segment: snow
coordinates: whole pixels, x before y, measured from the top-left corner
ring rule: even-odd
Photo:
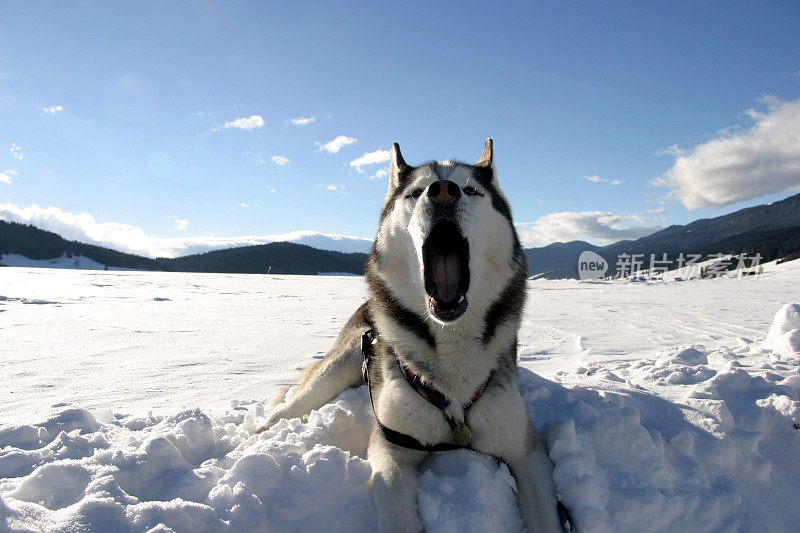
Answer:
[[[4,268],[0,270],[0,363],[5,388],[0,395],[0,531],[374,531],[377,522],[368,486],[370,468],[364,456],[372,417],[365,387],[348,391],[304,420],[283,420],[262,435],[252,433],[269,406],[264,400],[295,381],[299,370],[329,350],[339,329],[366,295],[361,277],[238,275]],[[800,261],[768,266],[760,277],[649,283],[532,280],[520,338],[520,389],[534,423],[547,441],[559,494],[581,531],[794,531],[800,518],[800,386],[800,353],[795,343],[800,328]],[[492,458],[464,450],[433,455],[420,466],[419,511],[427,531],[522,531],[509,469]]]
[[[76,269],[89,270],[112,270],[116,271],[125,270],[133,270],[119,267],[108,267],[87,257],[79,256],[67,257],[66,253],[57,258],[44,260],[40,260],[30,259],[23,255],[19,254],[4,254],[0,258],[0,265],[11,267],[42,268]]]
[[[800,304],[795,303],[782,306],[776,315],[772,325],[767,335],[764,345],[769,348],[778,355],[786,355],[790,356],[800,354]]]

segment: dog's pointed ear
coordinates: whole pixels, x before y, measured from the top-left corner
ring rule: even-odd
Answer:
[[[499,187],[498,179],[494,162],[494,155],[493,142],[492,138],[488,138],[485,142],[484,150],[479,160],[473,165],[476,167],[478,174],[483,177],[484,180],[489,181],[496,187]]]
[[[400,186],[404,175],[407,171],[409,167],[404,160],[400,150],[399,144],[395,142],[392,146],[390,165],[389,188],[390,192]]]
[[[492,167],[494,164],[494,159],[493,142],[492,138],[488,138],[485,142],[484,150],[480,158],[473,166],[480,167]]]

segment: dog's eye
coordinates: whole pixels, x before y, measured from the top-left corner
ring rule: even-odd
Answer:
[[[405,197],[407,198],[411,198],[416,199],[420,197],[423,192],[423,189],[419,188],[415,188],[410,194]]]
[[[467,186],[463,188],[463,192],[467,195],[470,196],[483,196],[483,193],[477,190],[475,187],[471,186]]]

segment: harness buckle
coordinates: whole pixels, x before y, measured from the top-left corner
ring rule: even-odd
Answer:
[[[374,330],[370,329],[365,332],[361,337],[360,345],[361,351],[365,361],[373,354],[373,350],[372,346],[375,340],[374,334]]]
[[[362,367],[361,369],[363,382],[369,385],[369,374],[368,372],[370,359],[374,352],[373,345],[376,341],[373,328],[364,333],[361,337],[360,345],[363,358]]]

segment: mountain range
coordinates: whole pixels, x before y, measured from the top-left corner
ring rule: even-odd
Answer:
[[[608,274],[615,274],[618,258],[624,254],[630,255],[639,254],[648,259],[652,253],[659,259],[666,253],[671,260],[682,252],[712,254],[744,253],[746,248],[751,253],[758,253],[763,247],[762,260],[777,259],[772,254],[784,253],[788,255],[797,251],[794,247],[791,228],[800,226],[800,193],[777,202],[742,209],[732,213],[708,219],[700,219],[685,225],[674,225],[636,240],[624,240],[599,248],[586,247],[606,259],[610,267]],[[550,279],[577,278],[578,257],[583,249],[574,248],[574,255],[556,267],[531,273]],[[775,239],[786,243],[786,250],[775,246]]]
[[[350,253],[354,252],[367,253],[371,250],[373,239],[362,237],[323,233],[311,230],[299,230],[285,233],[255,236],[240,236],[228,237],[208,236],[163,238],[159,240],[165,249],[169,249],[173,253],[165,254],[171,257],[201,254],[211,251],[265,244],[276,242],[287,242],[309,246],[317,249]]]
[[[600,249],[600,247],[584,241],[577,240],[565,243],[558,242],[542,247],[525,249],[525,254],[527,259],[529,274],[535,275],[551,271],[566,264],[577,263],[579,257],[582,252],[587,250],[594,251]]]
[[[0,220],[0,264],[3,264],[3,254],[17,254],[33,260],[48,260],[63,257],[81,256],[108,267],[130,269],[195,272],[296,274],[340,273],[362,274],[367,257],[366,253],[345,253],[336,251],[322,250],[305,245],[287,242],[273,242],[265,244],[232,248],[174,258],[150,258],[120,252],[107,248],[64,239],[57,234],[28,225]]]
[[[216,250],[173,258],[150,258],[62,238],[58,234],[20,223],[0,220],[0,254],[17,254],[31,259],[46,260],[75,255],[86,257],[107,267],[154,270],[200,272],[300,274],[337,273],[362,274],[371,240],[362,238],[353,238],[307,231],[290,233],[283,237],[297,242],[274,242]],[[800,193],[777,202],[748,208],[714,218],[698,220],[686,225],[674,225],[637,240],[627,240],[600,247],[583,241],[560,243],[525,250],[531,275],[552,279],[576,278],[578,258],[583,251],[592,251],[605,258],[611,268],[608,274],[614,274],[619,256],[640,254],[646,259],[653,253],[660,259],[664,253],[674,260],[680,252],[707,255],[717,253],[744,253],[750,256],[760,252],[763,261],[800,255]],[[350,253],[328,249],[323,247],[344,249]]]

